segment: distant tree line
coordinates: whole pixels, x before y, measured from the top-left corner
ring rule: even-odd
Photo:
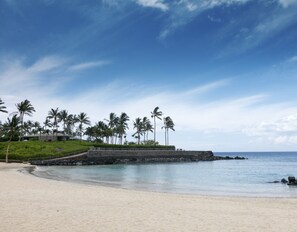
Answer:
[[[26,136],[48,134],[56,135],[59,133],[73,137],[78,137],[82,141],[84,134],[91,141],[110,144],[128,144],[127,137],[127,131],[129,127],[128,123],[130,120],[129,116],[123,112],[118,116],[114,113],[110,113],[106,119],[97,122],[92,126],[89,118],[86,113],[82,112],[78,114],[70,114],[66,109],[60,110],[57,108],[51,108],[45,118],[44,122],[33,121],[29,120],[25,121],[24,118],[27,116],[31,117],[36,110],[28,99],[16,104],[16,111],[11,113],[3,125],[0,120],[0,141],[22,141]],[[153,125],[149,118],[150,117],[136,118],[133,122],[134,133],[132,135],[136,140],[138,144],[149,144],[153,145],[158,143],[156,139],[156,133],[157,129],[156,124],[156,120],[162,120],[163,113],[160,111],[159,107],[155,107],[150,116],[153,120]],[[174,130],[174,125],[172,118],[168,116],[163,118],[163,124],[162,129],[164,129],[165,135],[165,145],[169,145],[169,130]],[[4,102],[0,99],[0,113],[8,113]],[[153,133],[154,137],[152,141],[149,138],[149,133]]]

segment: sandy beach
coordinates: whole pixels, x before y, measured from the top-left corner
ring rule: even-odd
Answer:
[[[96,231],[287,231],[296,231],[297,225],[297,199],[252,198],[224,197],[194,196],[136,191],[72,183],[40,178],[17,171],[26,165],[20,164],[10,164],[0,163],[0,213],[1,231]]]

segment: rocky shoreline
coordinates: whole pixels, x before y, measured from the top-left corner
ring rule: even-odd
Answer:
[[[163,150],[89,150],[88,152],[78,155],[60,158],[47,160],[33,160],[29,162],[33,165],[61,165],[65,166],[84,165],[100,165],[123,164],[129,164],[152,163],[162,163],[185,162],[213,161],[220,160],[242,160],[246,158],[237,156],[233,158],[228,156],[224,157],[220,156],[215,156],[212,151],[197,151]]]

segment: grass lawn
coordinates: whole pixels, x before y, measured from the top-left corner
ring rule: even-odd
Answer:
[[[11,142],[9,153],[9,160],[27,161],[31,159],[53,158],[76,154],[87,151],[94,143],[75,141],[64,141],[66,142],[58,141],[54,142],[34,141],[22,141],[20,142]],[[4,161],[5,159],[7,144],[7,142],[0,142],[0,160]]]

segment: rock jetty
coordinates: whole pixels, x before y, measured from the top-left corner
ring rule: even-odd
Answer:
[[[31,160],[30,163],[34,165],[63,165],[67,166],[72,165],[98,165],[121,164],[150,163],[161,163],[184,162],[213,161],[218,160],[245,159],[242,157],[237,157],[233,158],[228,156],[227,157],[215,156],[212,151],[194,151],[172,150],[148,150],[144,149],[134,150],[127,150],[105,149],[92,149],[87,152],[82,154],[60,158],[47,160]]]

